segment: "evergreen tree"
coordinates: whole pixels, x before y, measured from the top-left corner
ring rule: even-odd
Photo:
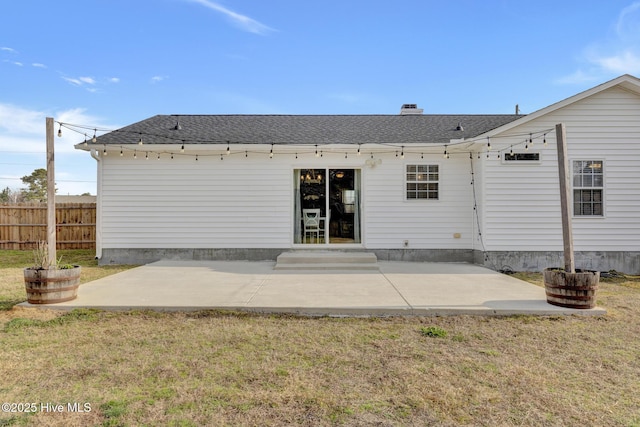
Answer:
[[[31,175],[25,176],[21,178],[22,182],[29,186],[22,191],[27,201],[46,201],[47,197],[47,172],[45,168],[40,168],[33,171]]]

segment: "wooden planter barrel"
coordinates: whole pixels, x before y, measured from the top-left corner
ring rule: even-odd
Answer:
[[[596,296],[600,275],[599,271],[578,270],[574,273],[568,273],[560,268],[548,268],[543,271],[545,289],[548,303],[554,305],[567,308],[584,309],[594,308],[596,305]]]
[[[81,266],[74,266],[74,268],[66,269],[32,269],[28,268],[24,270],[25,285],[28,302],[32,304],[50,304],[63,302],[72,300],[76,298],[80,280]]]

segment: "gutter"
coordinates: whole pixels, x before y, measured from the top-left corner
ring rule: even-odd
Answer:
[[[101,225],[102,221],[101,219],[102,207],[101,197],[102,191],[102,163],[97,149],[90,149],[90,153],[91,157],[95,159],[97,163],[97,187],[96,210],[96,259],[102,259],[102,229]]]

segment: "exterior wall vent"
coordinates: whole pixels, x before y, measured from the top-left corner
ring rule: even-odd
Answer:
[[[417,108],[417,104],[403,104],[401,108],[400,115],[419,115],[423,114],[423,109],[421,109]]]

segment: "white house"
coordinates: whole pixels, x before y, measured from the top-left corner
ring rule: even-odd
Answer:
[[[140,263],[166,258],[193,259],[275,259],[281,252],[302,249],[374,252],[380,260],[475,262],[496,269],[535,270],[562,265],[562,240],[555,124],[565,124],[572,177],[573,232],[577,267],[640,274],[640,79],[625,75],[528,115],[427,115],[415,105],[405,105],[397,115],[158,115],[75,146],[96,158],[98,181],[97,255],[102,263]]]

